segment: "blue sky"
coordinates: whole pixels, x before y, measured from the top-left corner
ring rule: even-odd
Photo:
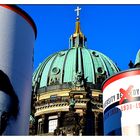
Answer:
[[[87,48],[99,51],[103,53],[113,60],[118,66],[122,70],[128,69],[128,64],[130,60],[135,61],[136,54],[140,47],[140,5],[95,5],[89,4],[91,5],[79,5],[82,9],[80,13],[80,17],[81,29],[84,34],[87,38]],[[34,21],[37,27],[37,38],[35,42],[34,55],[34,69],[36,69],[39,64],[47,57],[52,54],[59,51],[64,50],[69,48],[69,39],[70,35],[74,33],[75,28],[76,14],[73,10],[78,6],[76,5],[41,5],[19,5],[19,7],[26,11],[30,15]]]

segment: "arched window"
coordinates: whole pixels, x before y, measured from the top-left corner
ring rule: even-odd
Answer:
[[[54,132],[55,128],[56,129],[58,125],[58,116],[56,115],[52,116],[49,116],[48,121],[49,119],[49,132]]]
[[[38,121],[38,134],[42,134],[43,132],[43,126],[42,119],[41,117]]]

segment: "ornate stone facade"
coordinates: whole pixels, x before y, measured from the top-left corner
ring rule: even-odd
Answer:
[[[33,78],[33,104],[32,108],[35,120],[35,123],[33,123],[35,130],[35,135],[66,135],[64,136],[73,135],[77,135],[75,136],[84,135],[103,135],[103,112],[102,97],[101,86],[104,80],[109,76],[119,71],[119,70],[113,61],[103,54],[99,52],[91,50],[86,48],[86,38],[80,29],[80,19],[79,15],[76,19],[76,26],[74,34],[69,38],[70,44],[70,49],[56,53],[44,60],[34,73]]]
[[[103,135],[103,124],[102,95],[101,91],[99,90],[94,89],[94,90],[87,86],[88,85],[84,82],[82,86],[77,90],[77,87],[73,86],[73,88],[71,88],[63,90],[52,91],[44,93],[37,94],[36,99],[34,106],[36,111],[34,116],[36,121],[33,125],[32,123],[33,134],[40,135],[66,135],[64,136],[71,135]],[[52,122],[52,126],[51,125]]]

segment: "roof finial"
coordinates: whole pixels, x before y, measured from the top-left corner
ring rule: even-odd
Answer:
[[[78,5],[77,8],[73,11],[76,11],[77,16],[76,21],[76,25],[75,23],[76,27],[75,25],[75,30],[74,34],[70,37],[70,46],[71,48],[80,47],[85,47],[86,38],[82,32],[81,33],[80,26],[80,16],[79,18],[80,14],[80,11],[81,9]]]
[[[74,11],[78,12],[77,13],[77,18],[75,19],[79,20],[80,18],[79,19],[80,13],[81,8],[78,6],[77,7]]]

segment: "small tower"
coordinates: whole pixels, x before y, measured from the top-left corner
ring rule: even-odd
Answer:
[[[137,68],[139,68],[140,66],[140,49],[139,49],[136,56],[135,63],[134,67]]]

